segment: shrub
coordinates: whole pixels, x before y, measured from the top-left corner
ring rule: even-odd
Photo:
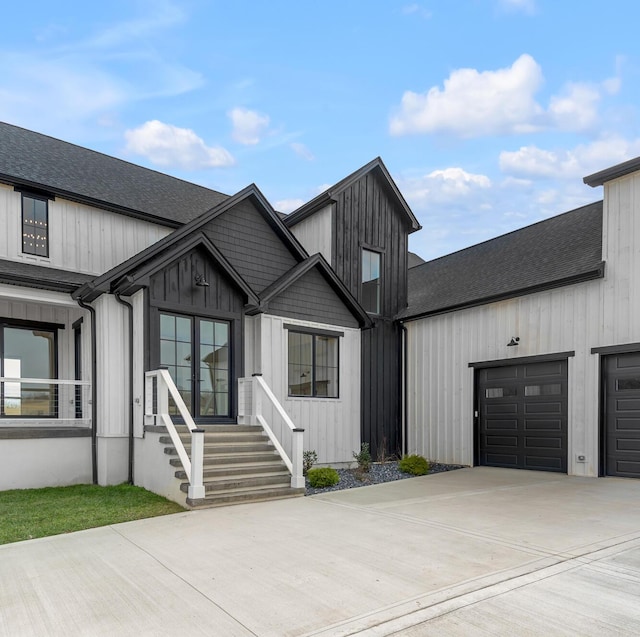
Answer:
[[[318,459],[317,453],[313,450],[303,451],[303,475],[307,475],[308,472],[317,461]]]
[[[368,443],[362,443],[361,448],[359,453],[354,452],[353,456],[356,461],[358,465],[358,469],[362,472],[367,473],[369,472],[370,466],[372,459]]]
[[[338,483],[340,479],[338,472],[335,469],[327,467],[311,469],[307,472],[307,476],[310,486],[314,488],[322,488],[332,486]]]
[[[419,455],[410,455],[408,456],[404,456],[399,462],[398,467],[401,472],[410,474],[416,476],[424,475],[428,473],[429,469],[429,463],[425,458]]]

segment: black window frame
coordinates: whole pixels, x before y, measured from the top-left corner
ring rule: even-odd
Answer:
[[[4,377],[5,370],[4,369],[5,352],[4,343],[4,329],[6,328],[47,331],[53,333],[53,378],[50,380],[59,380],[59,330],[66,328],[61,324],[37,322],[33,321],[0,317],[0,377]],[[53,413],[48,415],[14,415],[5,413],[4,389],[4,382],[0,386],[0,422],[7,420],[32,420],[57,419],[59,416],[59,384],[54,384],[54,406]]]
[[[360,265],[360,300],[362,306],[368,314],[376,316],[381,316],[383,312],[383,283],[384,249],[364,244],[361,244]],[[377,280],[377,306],[375,310],[367,308],[364,302],[364,285],[372,280],[368,281],[364,281],[363,262],[365,253],[376,254],[379,260],[379,276]]]
[[[21,192],[21,218],[22,248],[22,254],[44,258],[49,258],[49,201],[49,197],[31,192]],[[25,199],[45,202],[45,218],[46,222],[45,229],[45,241],[44,254],[38,251],[37,245],[33,250],[28,249],[26,245],[25,224]]]
[[[344,336],[344,332],[312,328],[290,324],[285,324],[284,327],[287,332],[287,397],[292,398],[322,399],[335,400],[340,399],[340,338]],[[311,394],[294,394],[290,393],[291,384],[289,381],[289,341],[290,335],[295,333],[307,335],[312,337],[312,348],[311,371],[312,378],[311,389]],[[336,342],[337,354],[336,377],[336,396],[329,396],[317,393],[316,375],[317,361],[316,357],[317,341],[317,337],[325,337],[334,339]]]

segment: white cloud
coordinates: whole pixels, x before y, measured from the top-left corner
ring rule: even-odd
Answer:
[[[532,56],[523,53],[510,67],[481,72],[475,69],[456,69],[444,82],[443,88],[435,86],[422,94],[407,90],[402,97],[400,107],[390,120],[390,134],[398,135],[445,132],[465,138],[496,135],[532,133],[547,130],[556,130],[570,132],[591,132],[600,125],[599,108],[603,94],[613,95],[621,89],[620,73],[599,83],[571,82],[563,86],[557,94],[551,96],[546,109],[534,98],[543,83],[542,70]]]
[[[533,98],[543,80],[541,68],[530,55],[523,54],[509,67],[492,71],[479,71],[469,68],[454,70],[444,84],[444,88],[434,87],[422,95],[408,90],[403,95],[398,113],[391,119],[390,130],[392,135],[449,131],[464,137],[484,135],[533,132],[541,126],[537,121],[544,111]]]
[[[235,162],[232,156],[226,149],[219,147],[210,147],[190,129],[176,127],[156,120],[148,121],[138,128],[125,131],[125,137],[127,141],[126,150],[132,153],[146,157],[155,164],[166,167],[170,166],[193,170],[205,168],[229,166]]]
[[[427,19],[432,17],[432,13],[417,3],[412,3],[402,7],[401,11],[403,15],[418,15],[423,18]]]
[[[562,95],[551,97],[549,105],[549,114],[553,122],[560,130],[569,131],[584,131],[594,127],[598,119],[598,104],[601,98],[600,92],[595,86],[583,83],[568,83]]]
[[[397,180],[401,190],[411,205],[420,205],[424,203],[443,203],[462,199],[467,197],[491,186],[491,180],[485,175],[470,173],[459,167],[450,167],[445,169],[435,170],[428,174],[420,177],[407,178]]]
[[[270,119],[267,115],[241,107],[236,107],[227,113],[232,122],[233,128],[232,133],[232,137],[238,142],[245,145],[254,145],[259,143],[263,134],[265,133],[270,123]]]
[[[575,179],[579,180],[585,176],[629,159],[640,154],[640,139],[629,141],[617,136],[610,136],[587,144],[579,145],[572,149],[566,150],[548,150],[539,148],[535,146],[525,146],[516,151],[502,151],[499,158],[500,169],[507,174],[524,178]]]
[[[275,202],[274,207],[277,210],[288,214],[288,213],[292,212],[304,204],[305,200],[297,198],[293,198],[289,199],[285,199],[281,200]]]
[[[290,146],[294,153],[300,157],[308,161],[313,161],[315,158],[311,152],[304,144],[297,142],[291,142]]]

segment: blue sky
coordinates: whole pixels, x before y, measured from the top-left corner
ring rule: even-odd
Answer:
[[[0,120],[41,132],[232,194],[253,181],[277,208],[288,212],[375,157],[380,155],[425,229],[411,237],[410,248],[426,258],[439,256],[601,198],[602,192],[583,185],[582,176],[640,155],[640,56],[638,32],[640,4],[632,0],[564,2],[557,0],[460,0],[421,2],[387,0],[249,1],[111,0],[107,3],[25,1],[4,6],[0,35]]]

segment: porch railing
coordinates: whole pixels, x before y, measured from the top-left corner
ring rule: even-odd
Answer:
[[[49,424],[91,425],[91,381],[15,377],[0,377],[0,414],[3,418],[2,422],[10,423],[14,420],[23,425],[25,421]]]
[[[145,372],[145,424],[163,425],[167,430],[189,481],[188,494],[189,499],[205,498],[205,488],[203,482],[204,430],[197,427],[185,403],[168,371],[164,369]],[[191,441],[191,455],[188,454],[175,426],[169,410],[169,395],[190,433]]]
[[[291,474],[291,487],[296,488],[302,488],[306,485],[303,473],[303,437],[304,429],[296,427],[291,419],[261,375],[255,375],[251,377],[239,379],[239,416],[244,420],[248,420],[255,424],[261,425],[285,463]]]

